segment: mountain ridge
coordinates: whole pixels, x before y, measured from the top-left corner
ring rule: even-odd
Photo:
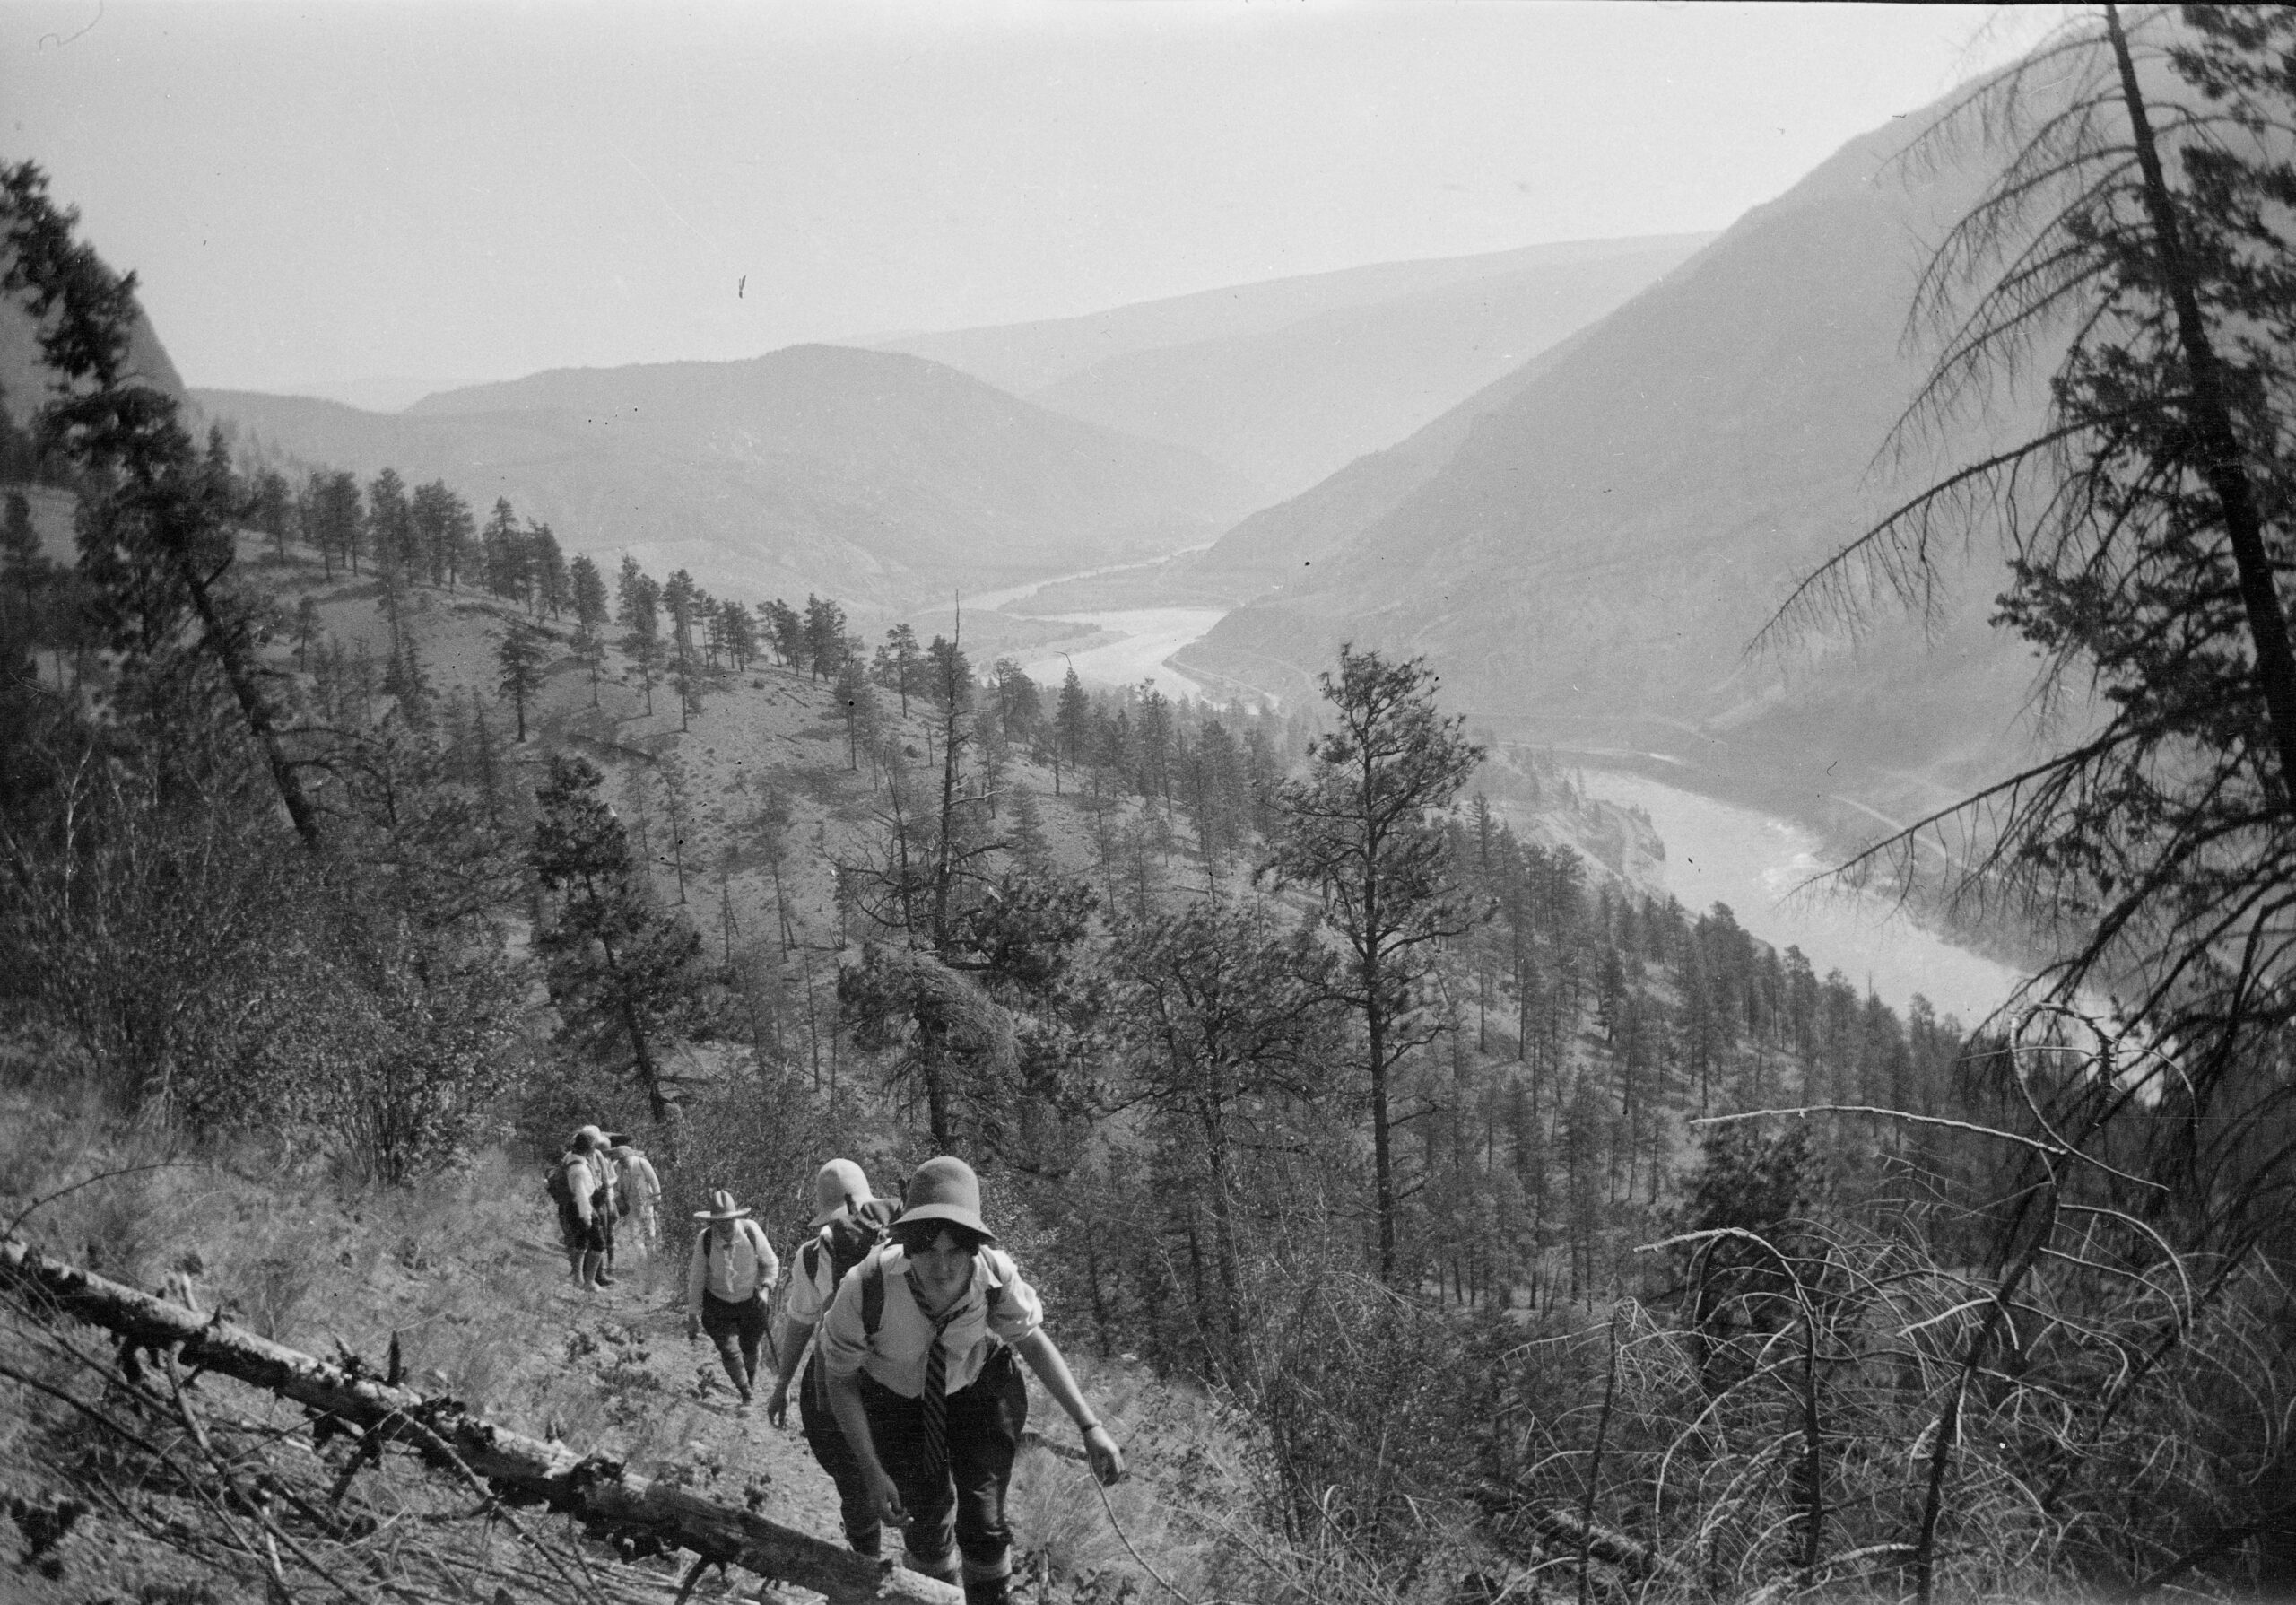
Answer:
[[[1185,446],[1269,486],[1274,497],[1302,492],[1361,454],[1388,446],[1515,366],[1594,320],[1674,267],[1710,235],[1673,235],[1543,246],[1482,256],[1386,264],[1203,292],[1068,318],[878,343],[949,363],[1048,406],[1120,432]]]
[[[1766,800],[1791,799],[1804,815],[1839,794],[1891,812],[1975,779],[2026,741],[2018,726],[2029,677],[2021,643],[1983,626],[1984,564],[1970,569],[1936,624],[1948,652],[1930,655],[1919,623],[1878,618],[1866,631],[1813,630],[1785,660],[1750,657],[1746,650],[1793,581],[1863,529],[1909,480],[1868,472],[1926,370],[1901,345],[1918,251],[1975,194],[1981,177],[1963,167],[1919,171],[1893,161],[1927,117],[1865,134],[1582,336],[1370,463],[1359,461],[1304,497],[1245,519],[1201,559],[1205,570],[1283,580],[1282,587],[1236,610],[1175,662],[1200,679],[1297,696],[1342,640],[1428,655],[1475,719],[1520,738],[1631,751],[1661,740],[1724,788],[1756,784],[1755,769],[1776,766]],[[1970,436],[1935,442],[1947,455]]]
[[[727,363],[661,363],[608,370],[571,369],[431,396],[402,414],[380,414],[309,398],[196,391],[209,414],[234,420],[265,449],[370,475],[388,465],[411,482],[443,478],[483,510],[500,494],[521,515],[550,522],[569,551],[631,552],[652,568],[688,567],[707,582],[773,592],[827,589],[865,607],[899,608],[942,593],[951,581],[1036,578],[1076,567],[1075,554],[1110,563],[1205,539],[1256,499],[1256,492],[1217,467],[1161,443],[1134,441],[1029,403],[925,359],[817,345]]]

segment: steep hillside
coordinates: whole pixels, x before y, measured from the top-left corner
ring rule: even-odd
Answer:
[[[1820,794],[1848,793],[1887,811],[1919,805],[1963,782],[2004,750],[2025,683],[2016,644],[1986,632],[1980,610],[1994,587],[1980,568],[1941,622],[1947,654],[1930,653],[1911,626],[1886,626],[1865,642],[1815,641],[1814,659],[1785,665],[1747,658],[1744,650],[1795,579],[1862,529],[1903,484],[1870,472],[1875,453],[1918,385],[1922,365],[1900,345],[1921,249],[1976,191],[1978,174],[1891,167],[1908,134],[1895,127],[1856,141],[1778,202],[1757,209],[1685,266],[1553,357],[1445,419],[1387,461],[1358,465],[1290,507],[1250,519],[1206,556],[1206,565],[1287,575],[1283,590],[1235,612],[1183,659],[1189,672],[1289,692],[1344,639],[1429,653],[1462,703],[1504,730],[1569,746],[1658,747],[1702,766],[1705,780],[1805,812]],[[1413,485],[1413,472],[1440,455],[1442,469]]]
[[[1396,443],[1358,458],[1315,486],[1282,502],[1253,513],[1191,562],[1192,571],[1207,583],[1223,585],[1244,596],[1292,579],[1299,571],[1339,550],[1443,471],[1483,414],[1505,406],[1575,351],[1591,334],[1583,330],[1559,342]]]
[[[707,584],[766,593],[820,590],[879,607],[1157,553],[1199,540],[1251,504],[1252,492],[1215,466],[1171,447],[1130,440],[1019,401],[967,376],[914,357],[806,345],[743,362],[661,364],[606,371],[566,371],[427,398],[404,414],[380,415],[311,399],[203,391],[196,398],[210,415],[235,423],[262,449],[369,475],[392,466],[412,484],[443,477],[482,508],[504,495],[521,516],[550,522],[565,547],[612,558],[627,550],[652,569],[688,568]]]
[[[1472,257],[1397,263],[1216,291],[1055,322],[897,338],[878,345],[943,361],[1042,404],[1109,428],[1196,449],[1285,496],[1305,489],[1360,454],[1389,445],[1548,345],[1608,312],[1690,256],[1705,235],[1556,244]]]

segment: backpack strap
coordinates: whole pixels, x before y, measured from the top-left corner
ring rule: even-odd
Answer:
[[[873,1253],[859,1269],[861,1282],[862,1319],[865,1340],[874,1339],[882,1323],[885,1293],[885,1277],[880,1258]]]

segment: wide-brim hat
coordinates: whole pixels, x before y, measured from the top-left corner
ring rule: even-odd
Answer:
[[[611,1147],[623,1147],[631,1146],[631,1138],[629,1134],[619,1132],[604,1133],[605,1145]]]
[[[694,1219],[709,1221],[727,1220],[749,1217],[753,1213],[750,1208],[737,1206],[730,1191],[720,1189],[713,1192],[711,1209],[694,1212]]]
[[[944,1156],[927,1160],[912,1173],[905,1188],[900,1226],[941,1219],[963,1227],[990,1243],[998,1240],[980,1217],[980,1192],[978,1181],[971,1168],[960,1159]]]
[[[579,1147],[587,1138],[593,1147],[604,1147],[607,1145],[606,1135],[600,1127],[593,1124],[580,1127],[574,1135],[574,1146]]]
[[[825,1163],[817,1173],[813,1188],[817,1212],[808,1225],[815,1230],[829,1224],[853,1206],[872,1200],[874,1196],[865,1174],[856,1162],[837,1157]]]

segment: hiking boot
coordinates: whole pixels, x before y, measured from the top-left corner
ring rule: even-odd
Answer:
[[[602,1271],[596,1277],[594,1285],[600,1287],[613,1286],[615,1278],[609,1274]]]

